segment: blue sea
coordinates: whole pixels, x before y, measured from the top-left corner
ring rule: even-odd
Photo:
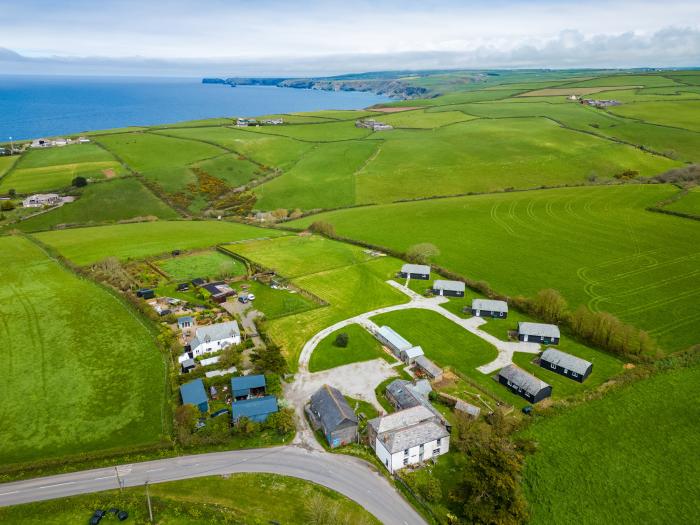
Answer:
[[[133,125],[155,125],[195,119],[239,116],[248,117],[268,114],[298,112],[325,109],[359,109],[390,99],[370,93],[350,92],[338,92],[258,86],[246,86],[232,87],[214,84],[202,84],[200,79],[97,77],[5,76],[0,76],[0,143],[11,137],[16,140],[77,133],[92,130],[123,127]]]

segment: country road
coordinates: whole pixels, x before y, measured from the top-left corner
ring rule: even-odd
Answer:
[[[385,477],[364,461],[350,456],[307,450],[300,447],[285,446],[265,449],[240,450],[178,457],[119,466],[119,476],[126,487],[143,485],[146,481],[157,483],[206,476],[248,472],[273,473],[304,479],[325,486],[342,494],[358,503],[383,523],[389,525],[424,525],[425,521],[394,488]],[[0,484],[0,507],[114,489],[118,487],[116,468],[110,467]]]

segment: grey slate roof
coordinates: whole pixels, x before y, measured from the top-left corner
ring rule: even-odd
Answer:
[[[311,396],[310,409],[317,414],[326,431],[333,431],[343,422],[348,421],[357,424],[358,420],[354,412],[340,391],[328,385],[324,385]]]
[[[207,337],[209,341],[217,341],[236,336],[240,336],[240,330],[237,321],[233,321],[225,322],[216,324],[198,327],[195,332],[195,336],[190,344],[193,349],[202,343],[207,342]]]
[[[382,326],[377,333],[391,345],[399,351],[406,350],[413,347],[413,345],[388,326]]]
[[[415,359],[415,363],[429,374],[434,377],[438,376],[442,374],[442,369],[435,364],[429,359],[425,355],[421,355]]]
[[[468,414],[474,417],[478,417],[480,413],[480,409],[473,405],[462,400],[458,400],[455,405],[455,410],[463,412]]]
[[[436,416],[425,406],[420,405],[393,413],[388,415],[375,418],[368,422],[378,435],[383,433],[413,425],[420,422],[433,419]]]
[[[465,283],[460,281],[448,280],[435,280],[433,284],[433,289],[438,290],[443,290],[463,292],[465,291]]]
[[[535,395],[542,389],[550,386],[550,385],[525,371],[516,366],[511,364],[503,368],[499,372],[499,376],[503,377],[512,383],[518,386],[531,395]]]
[[[423,394],[424,387],[418,387],[410,382],[402,379],[397,379],[388,385],[386,389],[394,398],[399,406],[401,412],[420,406],[425,408],[435,417],[444,424],[449,425],[444,417],[430,402],[427,394]]]
[[[544,337],[553,337],[560,338],[560,333],[559,328],[555,325],[529,322],[518,322],[518,331],[520,334]]]
[[[402,273],[421,274],[425,274],[430,275],[430,266],[426,265],[412,264],[407,263],[402,266],[401,271]]]
[[[591,365],[591,363],[585,360],[553,348],[548,348],[540,356],[541,359],[572,371],[583,376]]]
[[[427,421],[404,428],[388,432],[382,435],[380,440],[383,444],[389,453],[393,454],[398,452],[443,438],[450,436],[445,427],[432,421]]]
[[[499,312],[508,312],[508,305],[505,301],[486,299],[472,299],[472,309],[479,310]]]

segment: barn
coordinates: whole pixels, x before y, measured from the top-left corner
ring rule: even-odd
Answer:
[[[471,306],[471,314],[478,317],[507,318],[508,312],[508,305],[505,301],[486,299],[473,299]]]
[[[231,389],[234,399],[238,400],[242,400],[266,394],[266,380],[264,375],[259,374],[257,375],[250,375],[231,378]]]
[[[420,346],[415,346],[401,352],[400,356],[401,360],[405,362],[406,364],[410,365],[414,363],[416,358],[425,354]]]
[[[581,383],[591,374],[592,370],[593,364],[585,360],[553,348],[548,348],[540,355],[540,366]]]
[[[430,280],[430,266],[426,265],[412,264],[404,264],[401,269],[400,274],[401,278],[407,278],[423,280]]]
[[[432,291],[435,295],[457,297],[464,297],[466,288],[464,283],[460,281],[448,280],[434,280]]]
[[[443,370],[424,355],[416,357],[415,364],[424,375],[433,381],[441,381],[443,377]]]
[[[204,413],[208,411],[208,398],[201,378],[184,384],[180,386],[180,392],[183,405],[190,404],[195,406],[202,412]]]
[[[309,407],[311,419],[316,429],[321,429],[330,447],[334,448],[355,442],[357,438],[358,428],[358,418],[340,391],[328,385],[324,385],[311,396]]]
[[[498,379],[500,383],[507,387],[514,393],[524,398],[532,403],[536,403],[552,395],[552,387],[543,381],[512,364],[501,369],[498,374]]]
[[[527,322],[518,322],[518,340],[525,342],[533,342],[547,344],[558,344],[560,339],[560,333],[559,329],[556,325]]]
[[[397,358],[401,358],[401,353],[415,346],[409,342],[388,326],[382,326],[375,335],[381,344],[388,347],[396,356]]]
[[[262,397],[246,399],[238,401],[234,401],[231,406],[232,416],[233,423],[237,423],[243,417],[255,422],[265,422],[268,418],[270,414],[278,412],[278,405],[276,397],[271,395]]]

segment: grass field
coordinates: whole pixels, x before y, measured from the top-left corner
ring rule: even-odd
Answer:
[[[174,219],[178,217],[177,213],[154,195],[136,178],[130,177],[101,183],[91,184],[84,188],[75,202],[66,204],[52,211],[34,217],[13,226],[23,231],[30,231],[45,230],[63,224],[86,224],[116,221],[146,216],[157,217],[161,219]]]
[[[19,158],[18,156],[0,156],[0,177],[4,176],[12,167]]]
[[[226,182],[231,187],[237,187],[242,186],[255,179],[261,176],[265,173],[259,166],[244,158],[239,158],[238,154],[228,154],[196,163],[192,167],[200,169],[212,176],[220,179]]]
[[[381,358],[391,362],[391,358],[382,348],[378,341],[363,328],[355,323],[331,333],[319,343],[312,354],[309,364],[309,369],[312,373],[347,364]],[[344,333],[348,335],[348,347],[340,347],[334,344],[338,333]]]
[[[565,294],[572,306],[586,304],[594,310],[608,311],[650,332],[667,351],[684,348],[699,341],[698,321],[700,315],[694,306],[700,291],[698,284],[700,233],[694,221],[645,211],[646,207],[673,196],[679,190],[667,185],[626,185],[611,187],[576,188],[476,196],[398,204],[331,212],[292,222],[292,226],[305,226],[315,219],[333,223],[339,234],[402,251],[419,242],[432,242],[442,251],[435,262],[472,279],[488,281],[492,287],[504,294],[533,296],[539,289],[554,288]]]
[[[176,249],[185,250],[209,247],[221,243],[268,237],[276,237],[285,234],[274,230],[257,228],[240,224],[216,221],[163,221],[155,222],[128,224],[45,232],[36,235],[37,239],[55,248],[64,256],[79,265],[88,265],[108,257],[113,256],[122,260],[142,258],[163,253]]]
[[[688,482],[700,478],[700,464],[697,453],[699,445],[700,368],[696,366],[658,375],[609,394],[605,397],[573,408],[561,414],[536,421],[524,434],[538,442],[538,451],[527,459],[524,477],[526,494],[531,506],[533,525],[570,523],[573,515],[580,524],[692,523],[697,517],[696,502],[700,497],[697,483]]]
[[[248,287],[248,291],[252,293],[256,296],[253,307],[257,310],[264,314],[266,319],[270,320],[279,318],[290,315],[308,311],[318,307],[318,304],[300,294],[289,290],[277,289],[272,289],[271,287],[256,281],[249,281],[245,283]]]
[[[170,416],[166,408],[166,380],[164,364],[149,329],[115,297],[90,282],[78,278],[63,268],[28,240],[16,237],[0,237],[0,263],[6,283],[0,291],[0,340],[4,349],[5,368],[0,381],[2,430],[0,434],[1,464],[5,465],[58,458],[69,459],[72,455],[154,444],[168,431]]]
[[[336,505],[340,515],[348,517],[351,523],[367,525],[380,523],[355,502],[329,489],[301,479],[271,474],[234,474],[226,477],[216,476],[149,485],[155,523],[173,525],[192,525],[204,523],[243,523],[253,525],[266,525],[270,523],[282,523],[292,525],[304,525],[309,523],[306,504],[313,498],[320,498],[320,503],[325,509]],[[112,491],[10,507],[0,508],[0,521],[10,523],[62,525],[68,523],[87,523],[95,509],[108,509],[114,507],[126,510],[130,514],[127,523],[149,524],[149,515],[142,487],[131,487],[122,492]],[[116,518],[109,516],[102,522],[117,523]]]
[[[700,216],[700,187],[697,186],[692,188],[684,195],[679,199],[664,207],[666,209],[674,211],[693,215]]]
[[[677,127],[697,132],[700,132],[700,101],[673,101],[651,102],[628,104],[612,108],[611,111],[618,115],[643,120],[651,123],[655,123],[673,127]]]
[[[174,280],[182,281],[197,278],[215,277],[225,268],[227,272],[233,275],[243,275],[247,272],[244,264],[238,260],[215,250],[211,250],[204,252],[177,256],[158,261],[154,264],[158,266]]]

